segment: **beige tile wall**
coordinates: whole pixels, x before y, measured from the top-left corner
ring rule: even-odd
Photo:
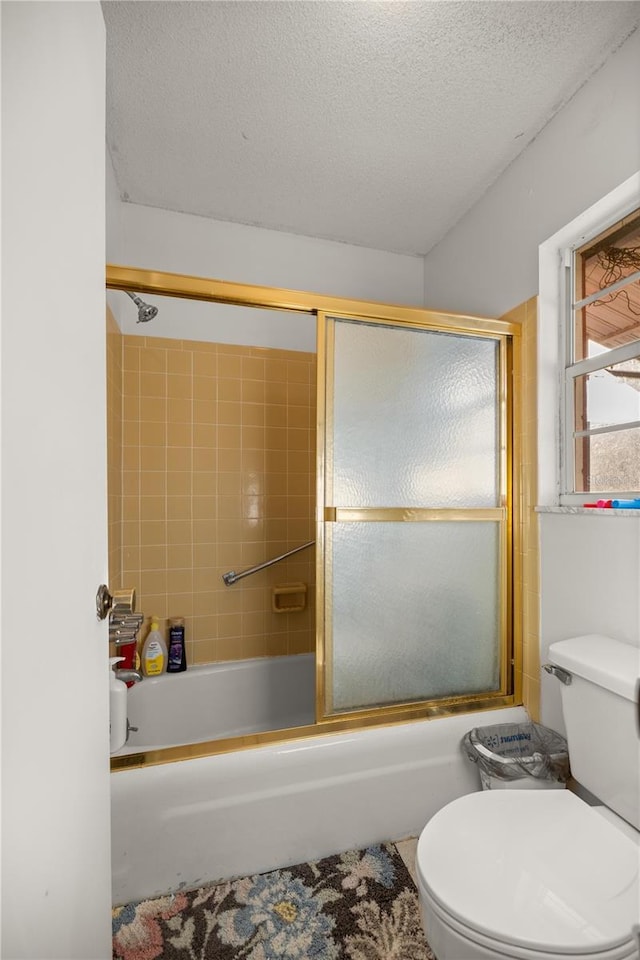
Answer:
[[[123,415],[122,482],[123,582],[138,586],[138,611],[159,616],[163,628],[169,616],[186,617],[187,655],[191,663],[305,652],[315,650],[314,615],[315,551],[311,549],[227,588],[220,575],[231,568],[239,571],[315,538],[315,354],[187,341],[128,336],[123,338]],[[307,583],[308,608],[303,612],[276,614],[271,611],[271,586],[294,581]]]
[[[111,311],[107,307],[106,338],[107,381],[107,474],[109,586],[112,591],[122,587],[122,400],[122,348],[123,338]]]
[[[518,439],[520,451],[520,464],[519,485],[521,501],[521,530],[520,579],[513,584],[521,596],[522,644],[521,655],[516,655],[516,663],[521,663],[523,702],[533,719],[538,721],[540,706],[540,662],[539,611],[540,607],[538,518],[534,510],[537,499],[537,298],[533,298],[506,314],[503,318],[521,324],[523,329],[523,344],[521,377],[522,385],[522,409],[521,430]]]

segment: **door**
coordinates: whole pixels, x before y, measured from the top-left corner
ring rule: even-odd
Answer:
[[[375,710],[393,712],[412,704],[452,704],[501,697],[510,692],[509,652],[512,640],[510,601],[510,436],[506,387],[509,362],[507,337],[498,333],[350,318],[320,317],[320,350],[325,388],[320,485],[321,512],[318,534],[322,549],[323,623],[321,627],[320,719]]]
[[[2,626],[3,630],[2,697],[2,956],[10,960],[39,957],[48,960],[91,960],[110,956],[110,859],[107,625],[96,622],[95,590],[106,574],[106,540],[104,96],[105,38],[100,3],[3,3],[2,8],[3,165],[2,256]]]

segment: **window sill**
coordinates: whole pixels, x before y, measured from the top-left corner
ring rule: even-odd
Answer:
[[[589,508],[578,506],[536,506],[534,509],[536,513],[547,514],[580,515],[590,515],[614,517],[633,517],[640,520],[640,509]]]

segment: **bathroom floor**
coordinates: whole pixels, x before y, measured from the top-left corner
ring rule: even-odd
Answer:
[[[423,933],[415,881],[416,838],[340,853],[321,860],[138,903],[113,909],[113,960],[191,960],[196,957],[206,960],[264,960],[271,958],[299,960],[435,960]]]
[[[416,853],[418,840],[417,836],[400,841],[395,841],[395,846],[402,859],[405,864],[414,883],[417,887],[416,864]]]

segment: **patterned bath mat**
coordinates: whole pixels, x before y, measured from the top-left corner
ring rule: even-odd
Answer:
[[[170,896],[117,908],[113,912],[113,960],[305,960],[434,960],[422,929],[416,888],[394,844],[385,844],[358,851],[351,851],[317,861]]]

